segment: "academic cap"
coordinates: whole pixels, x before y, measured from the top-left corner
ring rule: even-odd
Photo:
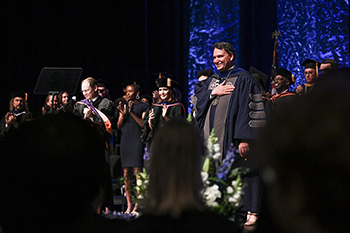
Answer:
[[[105,80],[101,79],[98,79],[97,82],[97,86],[100,87],[107,87],[109,84],[109,82]]]
[[[20,90],[16,90],[12,92],[11,95],[11,99],[15,99],[13,98],[18,97],[25,99],[25,97],[26,93],[24,91]]]
[[[308,68],[312,68],[316,70],[317,68],[315,67],[319,67],[319,63],[320,62],[309,59],[306,59],[301,65],[305,67],[305,69]]]
[[[262,72],[251,66],[249,70],[249,72],[257,81],[264,89],[265,87],[268,79],[268,75],[267,75]]]
[[[273,78],[278,75],[280,75],[285,78],[289,80],[290,81],[290,85],[294,84],[295,82],[295,78],[293,74],[288,70],[284,68],[276,68],[276,70],[275,74]]]
[[[179,86],[179,83],[169,77],[173,77],[168,73],[164,72],[159,72],[161,73],[156,73],[154,74],[158,76],[157,80],[156,78],[156,83],[158,87],[171,87],[171,88]]]

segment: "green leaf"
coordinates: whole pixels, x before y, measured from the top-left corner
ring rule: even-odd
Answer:
[[[203,171],[208,173],[209,172],[210,164],[210,159],[209,158],[205,158],[202,169]]]

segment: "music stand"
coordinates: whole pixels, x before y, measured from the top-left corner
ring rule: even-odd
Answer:
[[[78,84],[80,78],[82,73],[82,68],[78,67],[44,67],[41,71],[34,90],[34,94],[43,94],[48,95],[46,94],[52,95],[53,100],[52,101],[52,110],[53,108],[54,96],[57,95],[60,91],[64,90],[71,95],[75,94]]]

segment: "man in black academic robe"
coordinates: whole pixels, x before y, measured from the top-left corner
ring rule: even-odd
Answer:
[[[197,105],[198,114],[197,116],[198,126],[203,129],[204,136],[207,140],[212,129],[214,128],[215,134],[219,140],[223,158],[232,142],[239,150],[241,156],[245,156],[249,150],[249,141],[256,138],[259,128],[265,125],[265,115],[264,108],[259,87],[255,79],[246,71],[235,66],[234,60],[235,56],[232,48],[228,53],[224,47],[214,48],[214,63],[220,73],[214,75],[197,85],[195,89],[195,94],[198,100]],[[226,43],[224,45],[229,47],[233,45]],[[218,43],[220,47],[223,43]]]
[[[97,81],[90,77],[83,80],[81,84],[81,90],[85,98],[75,104],[73,111],[74,114],[84,119],[97,123],[96,125],[100,130],[101,135],[96,135],[97,137],[99,136],[106,141],[107,148],[106,153],[106,160],[109,164],[109,156],[113,151],[113,140],[112,125],[114,122],[114,105],[113,101],[102,97],[98,95]],[[113,193],[112,189],[111,180],[107,180],[104,188],[106,195],[104,202],[104,206],[111,206],[113,203]],[[106,168],[106,172],[110,173],[109,165]]]
[[[249,149],[250,142],[256,138],[258,133],[259,128],[264,126],[266,116],[259,86],[255,79],[246,71],[236,66],[234,61],[235,57],[233,46],[225,41],[214,45],[213,61],[219,73],[212,76],[197,85],[195,89],[195,94],[198,100],[197,105],[198,114],[196,118],[199,127],[203,130],[204,138],[207,140],[213,128],[218,140],[222,154],[222,159],[225,158],[226,153],[232,143],[239,151],[240,156],[237,157],[235,166],[243,166],[251,168],[250,173],[242,179],[247,185],[243,197],[245,208],[248,214],[248,220],[245,225],[251,225],[256,223],[256,215],[259,210],[259,198],[260,194],[259,177],[259,172],[257,167],[250,165],[246,162]]]

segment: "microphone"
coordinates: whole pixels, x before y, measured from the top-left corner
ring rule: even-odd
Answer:
[[[76,96],[72,96],[72,99],[66,104],[60,107],[59,110],[59,111],[63,110],[61,111],[72,111],[73,109],[74,104],[78,101],[77,100]]]

